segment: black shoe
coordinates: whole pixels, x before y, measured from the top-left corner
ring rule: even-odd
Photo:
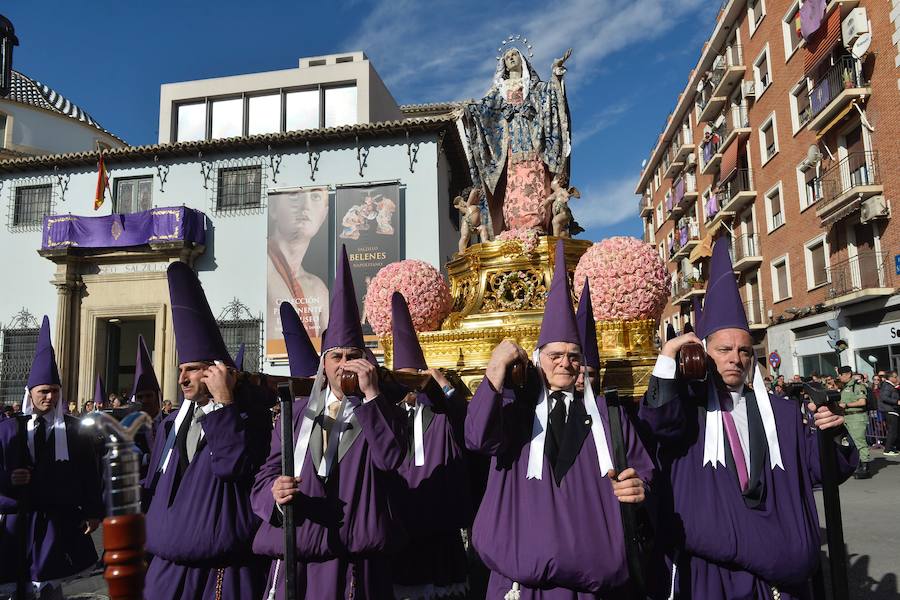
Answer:
[[[869,479],[872,475],[868,467],[868,463],[861,463],[858,468],[853,475],[855,479]]]

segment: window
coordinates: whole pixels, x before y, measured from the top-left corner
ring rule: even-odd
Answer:
[[[219,168],[218,176],[217,199],[216,207],[217,211],[238,210],[248,208],[258,208],[261,204],[261,166],[252,166],[250,167]]]
[[[318,128],[320,124],[320,101],[319,90],[314,89],[291,92],[285,94],[286,131],[292,131]]]
[[[184,104],[177,106],[177,126],[176,141],[180,142],[187,141],[197,141],[206,139],[206,102],[198,102],[200,103]]]
[[[760,146],[761,164],[767,163],[778,151],[778,145],[775,113],[773,112],[770,116],[759,128],[759,140]]]
[[[281,101],[280,94],[271,94],[262,96],[255,96],[248,98],[248,121],[247,134],[251,135],[280,132],[281,128]]]
[[[778,185],[766,193],[766,208],[769,224],[768,230],[770,233],[785,223],[783,208],[782,189],[780,181]]]
[[[357,90],[356,85],[336,88],[326,88],[324,95],[325,106],[324,127],[335,127],[345,125],[353,125],[357,123]]]
[[[791,297],[789,263],[788,256],[786,255],[771,262],[771,271],[773,295],[775,302],[781,301]]]
[[[765,15],[765,7],[764,0],[748,0],[747,6],[750,35],[752,36]]]
[[[211,139],[225,138],[230,137],[241,136],[243,132],[242,124],[243,122],[243,98],[233,98],[235,99],[217,100],[212,102],[212,114]]]
[[[811,118],[811,111],[807,81],[805,77],[791,89],[789,98],[791,109],[793,132],[795,134],[807,124]]]
[[[807,164],[805,161],[798,166],[797,171],[798,187],[801,211],[812,205],[822,197],[822,189],[821,182],[817,177],[816,172],[816,168]]]
[[[6,141],[7,117],[8,116],[4,114],[0,114],[0,148],[4,148],[7,146]]]
[[[798,1],[793,3],[782,21],[783,36],[784,40],[785,56],[786,61],[790,59],[799,46],[803,38],[800,29],[800,2]]]
[[[243,370],[249,372],[256,372],[260,371],[259,359],[260,355],[260,343],[262,327],[262,321],[258,319],[240,319],[238,320],[221,320],[217,322],[225,344],[232,357],[236,355],[242,343],[245,347],[243,365]]]
[[[769,57],[769,47],[767,43],[764,49],[754,62],[753,70],[754,74],[756,96],[757,100],[765,91],[771,83],[771,77]]]
[[[52,185],[48,184],[42,185],[22,186],[15,189],[14,207],[12,213],[12,227],[41,227],[43,218],[51,212]]]
[[[153,176],[135,178],[124,178],[116,179],[114,187],[115,193],[113,207],[113,212],[120,214],[129,214],[152,209],[152,190]]]
[[[9,405],[15,402],[21,402],[23,397],[23,390],[26,386],[40,329],[36,328],[11,328],[2,330],[2,354],[0,354],[0,403]]]
[[[829,277],[828,269],[829,265],[827,244],[824,234],[805,245],[805,260],[807,284],[807,289],[812,289],[828,283]]]
[[[663,207],[662,203],[659,203],[656,208],[656,229],[659,229],[664,221],[663,216]]]

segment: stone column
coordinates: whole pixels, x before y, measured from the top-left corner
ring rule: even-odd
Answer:
[[[56,320],[56,332],[54,346],[61,379],[63,384],[63,393],[66,401],[78,400],[77,391],[78,378],[77,361],[78,346],[77,325],[78,312],[73,308],[79,304],[82,285],[77,279],[77,272],[72,264],[65,262],[58,265],[56,274],[53,281],[58,293],[58,300]]]

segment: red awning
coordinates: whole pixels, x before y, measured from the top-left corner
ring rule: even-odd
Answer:
[[[829,55],[841,36],[841,11],[839,7],[836,7],[827,18],[827,20],[810,38],[807,42],[805,49],[804,61],[805,73],[809,74],[821,61]]]
[[[738,167],[738,160],[739,152],[744,144],[744,139],[740,138],[731,143],[726,150],[722,158],[721,165],[721,171],[720,181],[726,181],[733,176]]]

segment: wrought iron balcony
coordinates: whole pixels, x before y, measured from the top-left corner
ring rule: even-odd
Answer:
[[[740,208],[754,200],[756,196],[756,192],[753,185],[752,174],[749,169],[737,169],[735,175],[725,182],[721,182],[714,193],[721,211],[728,212],[737,212]]]
[[[749,119],[748,110],[746,106],[732,106],[730,110],[726,110],[723,114],[725,118],[722,127],[722,140],[718,151],[723,154],[731,143],[741,139],[747,139],[752,131],[750,126]]]
[[[861,76],[858,60],[851,56],[842,56],[814,86],[809,94],[810,106],[812,117],[809,123],[809,128],[813,131],[818,131],[822,129],[843,109],[848,106],[853,99],[866,97],[871,94],[871,88],[868,82]]]
[[[692,276],[678,275],[672,279],[672,305],[675,306],[681,304],[689,304],[694,296],[703,296],[705,293],[706,282],[696,277]]]
[[[653,211],[652,201],[651,197],[644,195],[639,200],[639,212],[641,217],[647,217],[652,215]]]
[[[718,167],[722,157],[722,152],[721,145],[724,138],[724,128],[720,126],[714,129],[709,133],[704,135],[704,140],[701,145],[702,162],[701,173],[705,175],[709,174]]]
[[[867,198],[884,192],[878,165],[878,155],[876,151],[866,151],[864,152],[853,152],[825,171],[817,179],[816,191],[822,194],[816,203],[816,213],[825,225],[840,219],[859,209],[861,202]]]
[[[764,303],[761,300],[757,299],[755,300],[747,301],[743,303],[749,326],[750,326],[751,330],[764,329],[768,326]]]
[[[733,245],[733,267],[735,271],[742,272],[759,266],[762,262],[762,258],[758,242],[758,236],[755,233],[751,234],[743,234],[735,238]]]
[[[895,284],[893,257],[880,252],[868,250],[858,252],[857,256],[841,261],[832,263],[827,269],[830,281],[828,292],[829,299],[825,304],[831,306],[847,304],[871,297],[890,295],[894,293]]]
[[[713,86],[712,97],[729,97],[735,86],[743,79],[746,68],[743,61],[742,48],[740,45],[732,45],[725,49],[722,55],[717,56],[713,64],[713,68],[711,82]]]
[[[675,239],[673,259],[678,260],[689,255],[692,250],[699,243],[700,239],[699,227],[693,219],[689,219],[680,223],[675,232]]]

